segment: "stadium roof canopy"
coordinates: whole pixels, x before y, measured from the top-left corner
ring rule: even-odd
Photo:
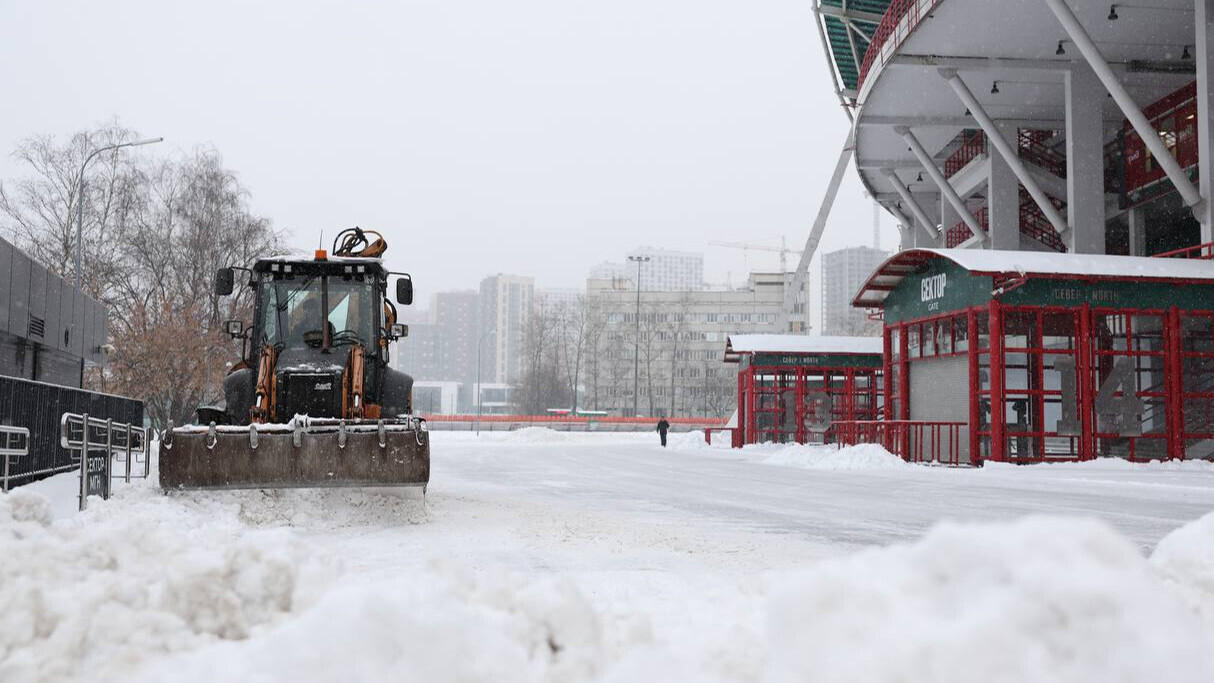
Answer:
[[[905,224],[913,222],[890,184],[896,182],[916,196],[938,195],[938,189],[906,142],[903,131],[910,128],[939,165],[957,148],[962,131],[979,129],[979,124],[941,72],[954,69],[995,122],[1015,133],[1016,129],[1064,131],[1066,114],[1066,74],[1090,68],[1056,16],[1044,0],[814,0],[822,38],[837,84],[836,89],[854,122],[855,165],[867,190]],[[1147,5],[1091,2],[1067,3],[1139,108],[1151,104],[1195,79],[1194,0],[1157,0]],[[1123,129],[1125,115],[1111,97],[1102,104],[1106,142]]]
[[[891,0],[815,0],[815,10],[820,18],[820,26],[830,59],[837,90],[844,102],[854,102],[859,82],[860,69],[867,49],[889,5]]]

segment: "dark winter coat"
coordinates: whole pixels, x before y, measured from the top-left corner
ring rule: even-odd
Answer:
[[[669,431],[670,427],[670,423],[665,419],[661,419],[657,424],[656,430],[659,432],[664,434]]]

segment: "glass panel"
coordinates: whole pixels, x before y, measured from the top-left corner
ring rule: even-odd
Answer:
[[[1126,320],[1123,314],[1097,314],[1094,318],[1093,334],[1099,350],[1123,351],[1128,350],[1126,334]]]
[[[1029,354],[1023,353],[1005,353],[1004,391],[1029,389]]]
[[[895,327],[888,330],[890,343],[891,357],[896,360],[901,358],[900,328]]]
[[[914,324],[906,327],[908,338],[908,354],[910,358],[920,358],[919,333],[920,325]]]
[[[1214,318],[1203,316],[1183,316],[1181,320],[1182,350],[1187,352],[1214,353]]]
[[[1048,313],[1043,315],[1042,328],[1042,347],[1048,350],[1070,350],[1075,348],[1074,340],[1076,332],[1075,327],[1075,315],[1068,313]]]
[[[1161,316],[1155,315],[1134,315],[1131,320],[1133,347],[1134,351],[1155,352],[1162,353],[1164,349],[1163,332],[1163,320]]]
[[[989,336],[989,314],[984,311],[976,314],[977,321],[978,345],[979,349],[990,349]]]
[[[1004,316],[1004,348],[1035,348],[1037,318],[1035,312],[1009,311]]]
[[[965,315],[961,315],[954,318],[953,330],[954,338],[954,352],[963,352],[968,351],[969,346],[968,337],[968,317]]]
[[[1182,361],[1183,385],[1184,392],[1214,392],[1214,358],[1206,356],[1184,356]]]
[[[922,351],[922,357],[928,357],[936,355],[935,323],[927,322],[922,325],[921,333]]]

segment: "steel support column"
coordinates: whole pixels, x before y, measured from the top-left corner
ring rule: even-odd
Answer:
[[[1198,114],[1196,122],[1199,153],[1198,159],[1200,196],[1208,200],[1194,208],[1194,213],[1201,225],[1201,243],[1214,242],[1214,207],[1208,199],[1214,195],[1214,103],[1210,70],[1214,67],[1214,0],[1195,0],[1195,21],[1196,31],[1195,50],[1197,78],[1197,98]]]
[[[841,150],[814,223],[808,236],[792,280],[785,291],[778,329],[785,332],[791,331],[791,320],[797,301],[801,297],[804,283],[808,275],[809,266],[819,244],[828,218],[847,167],[851,160],[854,152],[854,128],[849,133]],[[809,301],[804,301],[805,306],[802,314],[805,328],[809,326]]]
[[[1133,256],[1147,256],[1146,249],[1145,231],[1146,227],[1145,210],[1141,207],[1136,207],[1128,210],[1126,214],[1128,226],[1128,242],[1129,254]]]
[[[1018,153],[1001,133],[999,128],[975,97],[955,69],[940,69],[939,73],[946,80],[966,106],[982,128],[987,137],[989,146],[993,146],[1012,170],[1057,232],[1064,235],[1067,231],[1066,222],[1035,179],[1018,157]]]
[[[898,194],[928,235],[933,244],[939,239],[939,232],[916,199],[902,183],[892,169],[881,169],[880,173],[885,177]],[[913,240],[918,247],[918,236]]]
[[[1019,250],[1021,246],[1020,241],[1020,205],[1019,182],[1013,170],[1000,153],[992,153],[988,142],[989,169],[987,193],[988,203],[988,227],[990,235],[990,248],[997,250]],[[1005,124],[998,124],[1001,130],[1005,129]]]
[[[1064,0],[1045,0],[1072,41],[1121,110],[1178,191],[1187,205],[1193,208],[1194,214],[1200,221],[1209,209],[1204,205],[1201,193],[1194,187],[1173,155],[1167,148],[1150,122],[1125,88],[1119,81],[1100,51]],[[1208,60],[1208,50],[1204,55],[1199,49],[1198,60]],[[1205,29],[1199,22],[1199,37]],[[1206,0],[1197,0],[1200,5]],[[1197,12],[1204,13],[1200,7]]]
[[[971,231],[972,235],[982,241],[987,240],[987,234],[966,206],[964,200],[960,197],[918,139],[909,128],[902,126],[897,126],[893,129],[910,146],[913,153],[940,190],[944,199],[950,204]],[[949,225],[945,224],[941,227],[946,230]]]
[[[1103,126],[1103,103],[1105,99],[1102,87],[1094,72],[1081,65],[1064,73],[1066,112],[1067,209],[1070,228],[1069,247],[1072,253],[1105,254],[1105,222]]]

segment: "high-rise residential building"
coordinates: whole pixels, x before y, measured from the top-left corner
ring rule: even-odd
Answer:
[[[596,265],[591,269],[589,279],[598,280],[626,279],[631,282],[635,282],[639,268],[643,291],[696,291],[703,288],[703,254],[646,247],[642,247],[627,253],[628,258],[649,258],[639,265],[636,261],[616,262],[604,262]]]
[[[868,319],[864,311],[851,306],[852,298],[882,262],[890,256],[889,252],[865,246],[856,246],[824,254],[822,261],[822,334],[836,336],[859,336],[880,334],[881,326]]]
[[[482,382],[514,383],[521,375],[524,334],[528,318],[533,308],[534,290],[534,279],[530,277],[497,274],[485,278],[480,284],[479,305],[480,309],[478,338],[488,333],[482,360]]]
[[[631,280],[590,280],[587,284],[587,309],[602,329],[595,335],[595,348],[589,349],[582,378],[584,390],[580,405],[588,408],[606,410],[618,415],[646,414],[672,416],[729,415],[736,400],[736,371],[722,364],[725,336],[731,334],[783,332],[779,327],[786,286],[791,284],[794,273],[751,273],[746,286],[738,289],[679,291],[642,290],[639,304]],[[634,400],[634,382],[639,390]]]
[[[441,340],[438,346],[434,379],[464,383],[475,381],[477,331],[480,314],[478,293],[474,291],[451,291],[434,294],[431,303],[434,324]]]

